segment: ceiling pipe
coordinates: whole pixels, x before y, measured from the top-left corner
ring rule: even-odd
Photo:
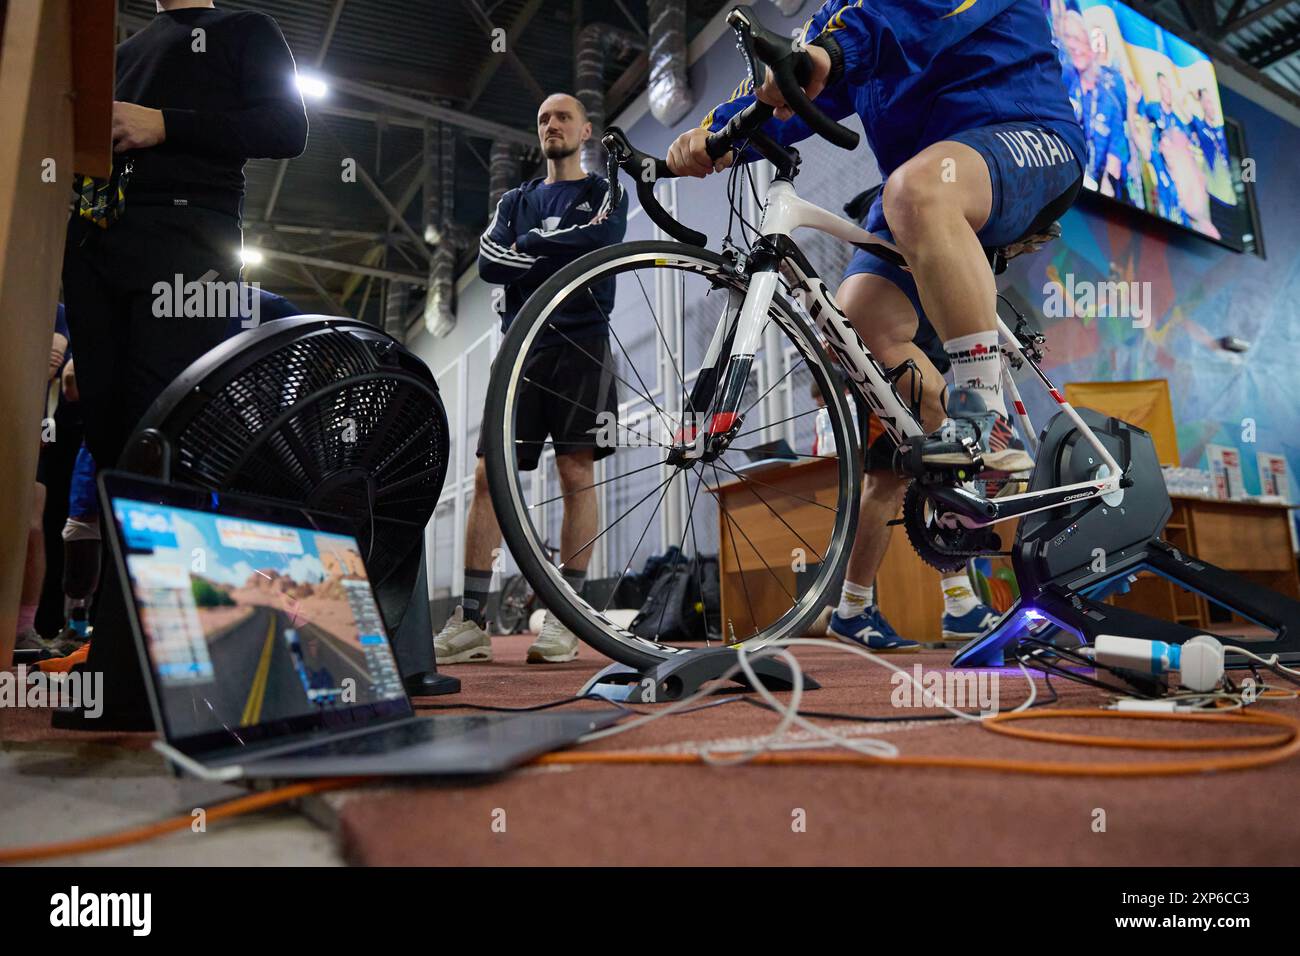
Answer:
[[[495,210],[500,199],[505,193],[519,184],[521,175],[521,151],[512,143],[495,139],[492,144],[489,159],[489,215]]]
[[[592,136],[582,145],[581,164],[586,172],[601,172],[604,168],[604,150],[600,143],[600,137],[604,131],[605,111],[605,89],[604,76],[606,60],[611,52],[624,57],[632,50],[641,47],[640,41],[631,34],[605,23],[596,22],[583,27],[578,36],[575,71],[575,94],[585,108],[592,127]]]
[[[668,127],[673,127],[689,112],[695,101],[687,75],[686,0],[649,0],[648,10],[650,31],[648,97],[652,113],[659,122]]]

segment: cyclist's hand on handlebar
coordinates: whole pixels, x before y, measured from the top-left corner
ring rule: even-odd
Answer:
[[[809,100],[815,100],[825,87],[831,68],[830,55],[821,46],[809,45],[803,49],[811,60],[810,78],[803,88]],[[765,69],[765,80],[755,93],[757,99],[775,107],[775,117],[781,121],[789,120],[794,114],[787,104],[771,70]]]
[[[701,127],[696,127],[679,135],[669,149],[666,159],[670,170],[675,174],[702,178],[712,172],[724,170],[732,164],[734,153],[729,152],[715,162],[709,156],[705,146],[710,131]]]

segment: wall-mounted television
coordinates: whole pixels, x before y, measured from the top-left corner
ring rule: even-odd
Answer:
[[[1117,0],[1041,0],[1052,27],[1066,87],[1084,131],[1089,153],[1085,160],[1085,188],[1242,251],[1257,239],[1248,182],[1243,190],[1241,157],[1232,151],[1223,113],[1214,65],[1204,52]]]

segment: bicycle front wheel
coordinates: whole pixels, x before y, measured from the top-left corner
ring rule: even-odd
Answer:
[[[486,466],[494,508],[507,546],[543,605],[587,644],[622,663],[645,669],[693,647],[719,643],[755,649],[774,640],[801,635],[821,611],[830,588],[839,581],[857,519],[862,460],[844,382],[809,323],[781,293],[773,298],[740,407],[741,425],[726,450],[699,458],[681,454],[690,423],[707,421],[714,406],[717,353],[725,359],[750,279],[727,259],[703,249],[666,241],[638,241],[594,251],[560,270],[533,294],[510,326],[493,367],[483,421]],[[616,623],[609,612],[623,580],[652,556],[670,554],[658,573],[680,576],[655,618],[653,601],[631,625]],[[569,388],[554,372],[575,355],[618,396]],[[577,333],[565,316],[596,308],[608,326]],[[590,482],[576,487],[569,463],[589,451],[595,461]],[[580,596],[564,582],[564,567],[587,567],[589,584]],[[540,436],[536,425],[542,404],[546,423],[568,416],[582,424]],[[587,518],[563,526],[563,513],[584,497]],[[546,542],[562,541],[558,562],[547,559]],[[520,459],[537,458],[542,451],[537,471],[520,471]],[[819,431],[817,393],[826,403]],[[557,471],[555,453],[572,457]],[[709,605],[720,590],[721,610]],[[823,435],[814,454],[813,435]]]

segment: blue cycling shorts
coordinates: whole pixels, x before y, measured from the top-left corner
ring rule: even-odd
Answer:
[[[977,235],[983,245],[993,248],[1002,247],[1049,226],[1070,206],[1082,182],[1082,161],[1064,137],[1041,125],[1023,122],[1012,122],[955,133],[947,138],[969,146],[981,154],[989,170],[993,195],[988,219]],[[857,274],[876,274],[890,281],[908,296],[920,320],[918,338],[935,334],[924,313],[912,273],[869,252],[858,250],[845,269],[844,278]],[[883,215],[883,190],[876,197],[861,224],[863,228],[892,242],[894,238]]]

